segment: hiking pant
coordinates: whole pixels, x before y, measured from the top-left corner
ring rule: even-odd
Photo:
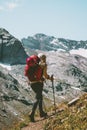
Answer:
[[[39,104],[39,109],[40,115],[43,111],[42,105],[43,99],[42,95],[43,87],[43,83],[41,82],[35,82],[37,83],[32,83],[31,86],[32,90],[35,92],[36,96],[35,98],[36,100],[33,105],[32,112],[33,116],[34,115],[37,107]]]

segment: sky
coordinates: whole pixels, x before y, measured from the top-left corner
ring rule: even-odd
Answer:
[[[47,35],[49,36],[53,36],[57,38],[62,38],[80,41],[81,40],[87,40],[87,0],[0,0],[0,28],[5,28],[11,34],[20,40],[25,37],[26,39],[28,36],[32,36],[38,33],[42,33]]]

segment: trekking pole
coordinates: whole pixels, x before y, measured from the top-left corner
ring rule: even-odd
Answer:
[[[47,111],[46,106],[44,100],[43,101],[43,106],[45,111]]]
[[[56,112],[56,108],[55,97],[54,84],[54,82],[53,75],[51,76],[52,80],[52,84],[53,94],[54,106],[55,114]]]

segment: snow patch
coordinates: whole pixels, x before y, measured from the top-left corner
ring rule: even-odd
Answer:
[[[54,38],[56,39],[52,39],[54,40],[50,42],[51,44],[58,45],[58,41],[59,43],[58,39]]]
[[[87,58],[87,49],[78,48],[80,49],[76,50],[72,50],[71,49],[70,54],[77,54],[82,56],[86,58]]]
[[[82,91],[81,90],[81,89],[76,87],[70,87],[72,88],[76,90]]]
[[[1,65],[2,67],[8,69],[6,70],[11,70],[11,65],[7,64],[0,63],[0,67]]]

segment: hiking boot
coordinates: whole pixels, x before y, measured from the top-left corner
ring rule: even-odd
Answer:
[[[35,116],[31,114],[30,116],[29,114],[30,120],[31,122],[35,122],[34,117]]]
[[[46,117],[47,115],[47,113],[45,112],[41,112],[40,115],[40,117]]]

